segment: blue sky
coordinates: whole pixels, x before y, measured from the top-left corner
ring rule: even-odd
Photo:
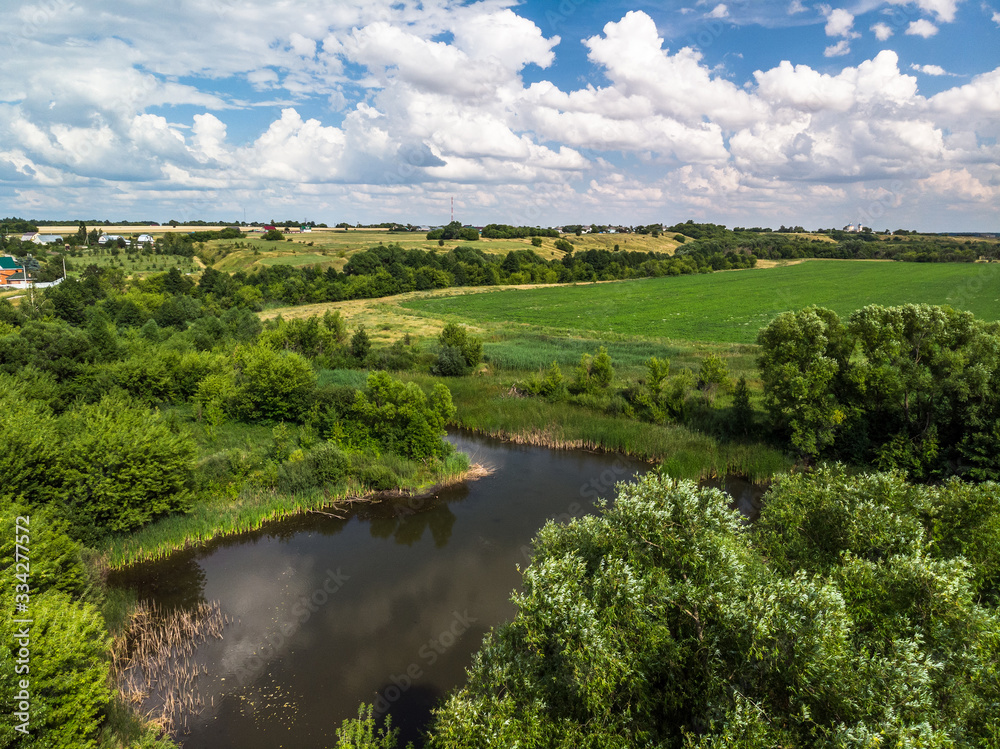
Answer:
[[[41,218],[220,219],[441,223],[455,197],[457,217],[469,223],[672,223],[690,218],[740,225],[831,227],[861,221],[877,229],[1000,230],[1000,0],[859,0],[853,3],[757,0],[671,2],[455,0],[175,0],[9,0],[0,28],[0,165],[0,214]]]

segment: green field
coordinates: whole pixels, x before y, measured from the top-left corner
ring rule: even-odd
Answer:
[[[128,276],[132,276],[166,272],[175,266],[183,273],[197,272],[201,268],[195,259],[176,255],[139,255],[129,256],[122,252],[116,257],[105,251],[92,250],[84,252],[80,257],[67,257],[68,276],[79,277],[88,266],[94,265],[100,268],[119,268]]]
[[[816,305],[829,308],[844,316],[868,304],[897,305],[907,303],[947,304],[989,321],[1000,319],[1000,264],[929,264],[850,261],[812,260],[795,266],[603,284],[520,290],[406,301],[401,306],[422,313],[484,323],[511,323],[557,330],[591,331],[629,336],[729,343],[753,343],[759,329],[781,312]]]

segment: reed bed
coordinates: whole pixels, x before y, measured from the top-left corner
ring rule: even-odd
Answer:
[[[792,468],[795,462],[781,451],[762,443],[725,442],[677,424],[654,424],[602,413],[569,403],[547,401],[541,398],[519,398],[508,394],[509,384],[507,380],[479,381],[469,378],[453,383],[452,390],[458,413],[454,425],[482,435],[521,444],[559,449],[584,449],[623,453],[641,459],[662,464],[661,470],[674,477],[700,480],[729,474],[743,476],[754,482],[765,481],[775,474]]]
[[[198,675],[208,671],[193,658],[198,645],[211,638],[220,639],[229,620],[222,612],[218,602],[202,602],[190,610],[180,609],[168,611],[151,602],[141,601],[133,608],[123,629],[111,642],[111,672],[114,685],[124,702],[146,712],[147,719],[160,730],[175,737],[187,731],[189,718],[202,712],[206,705],[197,687]]]
[[[206,543],[214,539],[259,530],[269,523],[316,511],[326,511],[337,516],[345,515],[351,504],[376,500],[378,495],[352,480],[345,485],[295,494],[283,494],[269,488],[246,489],[236,498],[219,497],[196,503],[188,513],[163,518],[132,534],[110,539],[102,551],[102,564],[111,569],[121,569],[135,563],[163,558],[176,551]],[[441,470],[431,479],[401,487],[401,491],[419,494],[438,484],[452,484],[478,477],[465,460],[452,455],[446,460]]]

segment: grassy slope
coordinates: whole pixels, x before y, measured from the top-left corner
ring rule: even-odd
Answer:
[[[316,231],[306,234],[289,234],[285,241],[271,242],[260,239],[258,235],[249,234],[240,240],[250,248],[235,250],[214,265],[217,269],[229,272],[252,269],[255,264],[272,265],[313,265],[342,267],[350,255],[377,245],[398,243],[406,249],[419,249],[427,251],[448,251],[463,244],[475,247],[483,252],[504,254],[512,250],[531,249],[545,259],[560,259],[564,254],[554,248],[554,238],[543,238],[542,248],[533,247],[529,239],[483,239],[473,242],[448,241],[441,248],[436,241],[428,241],[423,233],[390,233],[383,231]],[[578,251],[590,249],[612,249],[617,243],[622,251],[649,251],[671,254],[679,244],[671,238],[634,235],[586,235],[579,237],[565,235]],[[210,248],[222,248],[232,244],[233,240],[214,240],[208,243]]]
[[[507,291],[501,293],[405,301],[404,308],[436,316],[452,316],[484,323],[510,323],[554,329],[585,330],[632,336],[737,343],[753,343],[758,330],[780,313],[814,304],[830,308],[844,316],[866,304],[896,305],[911,302],[952,305],[988,320],[1000,320],[1000,264],[925,264],[812,260],[798,265],[769,269],[634,281],[604,285]]]

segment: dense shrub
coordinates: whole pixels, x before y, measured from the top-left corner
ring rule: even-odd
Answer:
[[[434,368],[435,373],[444,376],[459,376],[478,366],[482,359],[483,344],[481,339],[469,334],[465,327],[450,323],[442,331],[438,339],[439,348],[438,359]]]
[[[352,433],[344,437],[347,442],[356,444],[377,443],[385,450],[410,458],[418,459],[433,456],[444,457],[450,450],[450,444],[442,439],[447,421],[456,413],[448,388],[440,383],[435,385],[429,399],[415,383],[402,383],[382,371],[369,375],[365,389],[356,393],[354,402],[349,411]]]
[[[81,749],[93,749],[97,746],[96,735],[111,694],[108,684],[107,633],[102,616],[92,604],[73,600],[60,590],[51,589],[31,598],[30,722],[27,736],[14,732],[14,697],[18,692],[12,648],[17,648],[13,618],[6,615],[0,618],[0,695],[5,707],[4,720],[0,721],[0,746],[15,746],[19,749],[46,749],[50,747]],[[14,607],[6,585],[0,603],[6,612]]]
[[[279,420],[298,420],[304,412],[315,387],[316,376],[308,361],[299,354],[288,351],[277,352],[261,343],[238,350],[235,360],[235,375],[233,379],[233,395],[227,402],[229,410],[240,418],[251,421],[264,419]]]
[[[135,530],[155,518],[185,507],[190,497],[190,483],[194,468],[195,447],[192,438],[173,433],[160,416],[120,396],[108,396],[98,404],[79,406],[58,419],[60,446],[57,462],[49,470],[57,508],[70,520],[73,534],[88,541],[103,533],[117,533]]]

